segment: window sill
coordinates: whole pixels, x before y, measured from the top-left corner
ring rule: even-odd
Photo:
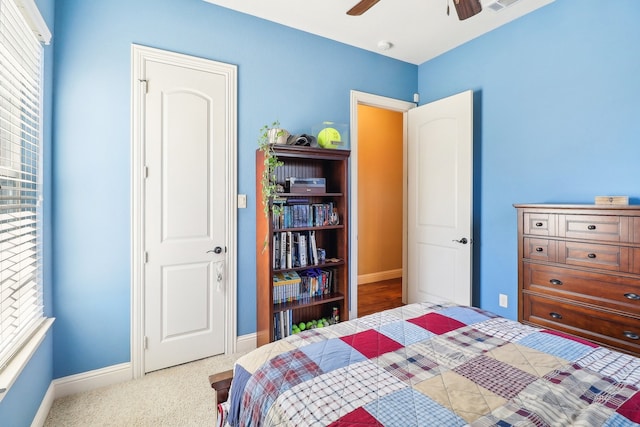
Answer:
[[[0,374],[0,403],[3,399],[9,390],[21,373],[46,336],[46,334],[55,320],[54,318],[45,318],[26,345],[21,349],[9,363],[5,369]]]

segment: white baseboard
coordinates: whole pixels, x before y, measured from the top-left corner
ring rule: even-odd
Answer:
[[[54,380],[53,382],[55,389],[55,399],[78,393],[93,390],[102,387],[133,379],[131,363],[128,362],[95,370],[69,376]]]
[[[31,427],[41,427],[45,425],[46,419],[55,399],[55,387],[53,382],[51,382],[36,414],[32,422]]]
[[[358,285],[393,279],[400,278],[402,277],[402,268],[397,269],[385,271],[366,274],[358,275]]]
[[[257,337],[256,333],[244,335],[238,338],[236,342],[236,352],[247,352],[252,350],[257,347]]]

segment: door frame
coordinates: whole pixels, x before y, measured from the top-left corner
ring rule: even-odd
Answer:
[[[402,263],[403,277],[406,277],[407,271],[407,173],[408,111],[416,107],[416,103],[396,99],[354,90],[350,91],[350,120],[351,150],[349,174],[349,180],[351,184],[350,193],[350,262],[353,268],[350,269],[350,299],[349,318],[357,318],[358,295],[358,202],[358,105],[364,105],[403,113],[403,133],[402,137],[403,153],[403,199],[402,214],[403,222]],[[402,281],[402,301],[406,303],[406,280]]]
[[[237,111],[237,66],[173,52],[132,44],[131,51],[131,202],[131,353],[132,378],[139,378],[145,375],[144,358],[145,345],[144,341],[145,331],[144,316],[145,312],[144,281],[145,250],[144,246],[145,190],[145,152],[144,139],[145,133],[143,115],[145,108],[146,81],[144,77],[146,61],[151,61],[225,75],[227,91],[227,136],[224,161],[226,170],[225,191],[227,202],[225,243],[227,247],[227,280],[225,292],[225,354],[235,353],[237,332],[236,315],[237,275]]]

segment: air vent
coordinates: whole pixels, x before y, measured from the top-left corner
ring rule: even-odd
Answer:
[[[496,1],[491,1],[486,7],[496,12],[502,10],[507,7],[520,0],[494,0]]]

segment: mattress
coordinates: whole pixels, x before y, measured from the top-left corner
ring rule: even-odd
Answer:
[[[599,346],[591,342],[561,333],[527,326],[477,308],[456,305],[420,303],[385,311],[323,328],[311,329],[261,347],[240,358],[235,365],[229,400],[220,406],[219,419],[232,426],[513,426],[631,426],[640,423],[640,359]]]

